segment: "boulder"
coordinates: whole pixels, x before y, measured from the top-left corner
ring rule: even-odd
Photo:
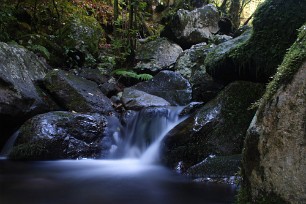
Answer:
[[[165,137],[162,143],[162,149],[161,147],[163,163],[170,167],[175,168],[179,163],[185,167],[183,171],[196,164],[212,154],[219,156],[224,156],[242,153],[241,152],[245,133],[254,114],[255,110],[250,110],[249,106],[261,97],[263,90],[263,85],[250,82],[239,81],[229,85],[215,98],[206,104],[191,116],[171,130]]]
[[[221,69],[218,66],[223,63],[225,64],[228,59],[228,55],[230,54],[241,45],[249,40],[251,36],[251,30],[248,30],[236,38],[227,41],[218,45],[211,49],[209,53],[207,54],[203,64],[204,67],[206,67],[208,73],[215,78],[222,81],[224,83],[228,83],[243,77],[242,76],[243,74],[241,70],[237,67],[237,69],[233,69],[231,63],[229,63]],[[245,75],[244,79],[248,79],[249,73],[245,73]],[[218,67],[218,69],[212,69],[212,67]],[[240,75],[240,77],[236,76]]]
[[[183,9],[178,10],[176,14],[172,18],[172,19],[165,27],[161,34],[162,37],[166,37],[172,40],[180,45],[184,49],[189,48],[193,45],[203,42],[208,42],[209,39],[212,38],[213,34],[218,32],[219,28],[218,26],[218,22],[220,18],[219,13],[216,7],[212,4],[208,4],[201,8],[198,8],[192,11],[183,10]]]
[[[76,49],[82,51],[86,50],[87,51],[92,54],[96,54],[98,52],[98,48],[99,42],[101,38],[103,35],[103,30],[100,25],[98,21],[92,16],[88,16],[84,15],[80,18],[71,17],[66,20],[65,25],[61,28],[59,32],[60,34],[60,38],[62,41],[62,46],[66,47],[66,49]]]
[[[205,43],[202,43],[194,45],[189,49],[185,50],[178,58],[174,68],[176,72],[180,73],[181,75],[189,81],[192,87],[192,96],[193,100],[207,102],[213,98],[224,86],[222,84],[215,82],[211,76],[207,73],[204,65],[204,61],[208,53],[213,49],[214,45],[208,45]]]
[[[52,102],[41,90],[37,85],[36,82],[44,78],[48,69],[47,64],[41,59],[31,52],[24,48],[16,45],[10,45],[0,42],[0,130],[1,134],[0,141],[0,147],[16,127],[22,124],[27,118],[36,114],[45,112],[55,108]]]
[[[131,88],[142,91],[148,93],[152,95],[158,96],[164,99],[170,103],[172,105],[186,105],[191,101],[192,95],[192,90],[189,82],[178,73],[176,73],[172,71],[161,71],[155,76],[151,79],[147,81],[139,83],[131,87]]]
[[[211,57],[207,56],[208,62],[205,62],[208,73],[212,75],[214,78],[227,81],[242,80],[250,80],[260,82],[268,82],[275,72],[279,64],[281,64],[283,58],[286,52],[294,42],[297,36],[297,29],[305,23],[306,17],[305,13],[306,9],[306,1],[270,0],[266,0],[259,6],[254,15],[253,22],[253,31],[250,39],[224,54],[221,51],[222,57],[218,57],[220,54],[212,52]]]
[[[183,51],[181,47],[176,44],[169,41],[165,38],[159,38],[159,39],[152,41],[146,42],[138,46],[136,52],[136,60],[140,61],[136,65],[135,69],[138,69],[148,71],[152,73],[162,70],[167,69],[176,62],[177,58],[182,51]]]
[[[45,87],[59,105],[64,108],[71,111],[82,112],[93,112],[98,113],[109,114],[114,111],[111,100],[106,97],[101,91],[96,83],[82,78],[69,73],[62,70],[53,70],[46,75],[44,82]]]
[[[123,104],[127,109],[138,110],[139,110],[146,107],[170,106],[170,103],[168,102],[164,99],[160,97],[149,94],[145,92],[130,88],[125,88],[122,95],[121,99]]]
[[[268,203],[306,203],[306,186],[305,182],[306,178],[306,151],[305,140],[306,130],[305,126],[306,116],[306,80],[306,23],[300,30],[300,34],[298,38],[286,55],[284,60],[273,79],[268,86],[265,94],[257,112],[248,130],[244,145],[242,174],[243,178],[243,183],[239,198],[244,202],[260,203],[265,200]]]
[[[210,155],[202,161],[199,163],[189,168],[186,172],[187,175],[197,181],[202,180],[206,181],[211,182],[225,183],[234,184],[237,174],[238,171],[239,173],[239,168],[241,165],[241,153],[236,155],[224,156],[220,156]]]
[[[57,111],[35,116],[22,125],[19,131],[17,139],[11,152],[8,158],[15,160],[44,160],[65,159],[88,158],[105,158],[108,154],[112,144],[112,132],[109,130],[112,124],[109,123],[108,117],[97,114],[83,114],[60,111]]]

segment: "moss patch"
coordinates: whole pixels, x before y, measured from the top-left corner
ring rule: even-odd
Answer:
[[[269,101],[275,93],[281,86],[285,86],[290,83],[293,78],[293,77],[300,67],[301,67],[302,63],[306,61],[306,24],[304,24],[299,30],[299,34],[297,39],[295,43],[294,43],[288,51],[281,65],[278,67],[277,72],[274,77],[272,81],[268,84],[266,92],[264,95],[264,100]]]
[[[234,79],[246,79],[256,81],[261,81],[266,82],[275,73],[278,66],[281,62],[287,50],[293,43],[297,37],[297,29],[306,21],[306,17],[305,13],[306,9],[306,1],[300,0],[295,1],[281,0],[266,0],[257,10],[254,16],[253,27],[253,32],[251,38],[246,42],[242,44],[228,54],[221,60],[208,64],[207,68],[208,72],[216,78],[222,79],[222,72],[218,71],[219,69],[227,70],[227,73],[234,73]]]

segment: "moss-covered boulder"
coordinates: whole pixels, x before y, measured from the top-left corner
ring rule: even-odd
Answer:
[[[211,154],[226,156],[224,155],[241,154],[245,133],[253,116],[254,116],[255,110],[250,110],[249,108],[254,102],[260,98],[263,92],[263,85],[250,82],[239,81],[229,85],[214,99],[206,104],[192,115],[169,132],[165,137],[162,143],[162,158],[164,163],[168,166],[175,168],[179,162],[183,167],[183,171],[189,167],[198,163],[207,157]]]
[[[204,61],[208,53],[212,50],[214,46],[203,43],[198,44],[194,45],[189,49],[183,51],[179,56],[175,64],[174,70],[179,73],[185,78],[189,81],[192,87],[192,97],[194,101],[202,101],[207,102],[213,98],[224,86],[222,84],[215,82],[211,76],[207,73],[204,65]]]
[[[44,79],[43,83],[53,99],[63,108],[67,110],[79,112],[91,112],[107,114],[114,112],[111,100],[104,95],[101,91],[96,83],[74,75],[74,74],[60,70],[54,70],[49,72]]]
[[[207,71],[215,78],[227,81],[231,81],[239,79],[247,80],[262,81],[266,82],[276,71],[277,67],[281,63],[286,51],[294,42],[297,36],[297,30],[306,20],[306,1],[302,0],[293,1],[283,0],[267,0],[255,11],[253,23],[253,32],[251,38],[240,46],[225,54],[222,58],[218,57],[215,58],[214,52],[206,58]]]
[[[70,59],[70,63],[74,63],[78,66],[82,66],[87,63],[88,64],[93,63],[90,61],[95,61],[93,56],[97,56],[99,47],[99,43],[103,36],[104,32],[99,23],[93,16],[88,16],[79,14],[81,16],[74,16],[66,20],[65,26],[58,31],[58,40],[63,47],[66,51],[68,56],[68,62]]]
[[[162,70],[167,69],[176,62],[177,58],[182,51],[183,51],[181,47],[178,45],[169,41],[165,38],[159,38],[159,39],[147,42],[145,42],[137,47],[136,54],[136,60],[140,61],[136,65],[135,69],[138,69],[153,73],[155,73]]]
[[[17,138],[13,148],[9,156],[10,159],[19,160],[42,160],[65,159],[88,158],[102,158],[107,156],[112,144],[112,133],[109,131],[111,124],[106,116],[95,114],[82,114],[59,111],[57,112],[51,112],[35,116],[22,125],[19,130]]]
[[[54,104],[43,92],[38,86],[38,82],[44,78],[48,70],[48,66],[44,61],[28,50],[20,46],[14,45],[10,45],[0,42],[0,130],[1,134],[0,141],[0,146],[1,146],[14,129],[30,117],[36,114],[46,112],[52,110]]]
[[[287,53],[274,78],[268,86],[265,94],[257,112],[248,130],[244,146],[243,157],[243,185],[240,194],[240,199],[241,203],[249,202],[256,203],[305,203],[306,199],[306,186],[305,182],[306,178],[306,152],[305,139],[306,131],[305,127],[306,115],[306,81],[306,23],[300,30],[299,37]]]

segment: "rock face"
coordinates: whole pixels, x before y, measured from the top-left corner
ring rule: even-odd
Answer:
[[[21,47],[9,45],[5,43],[0,43],[0,129],[1,135],[0,142],[0,146],[2,145],[6,138],[10,134],[13,129],[29,117],[35,114],[45,112],[51,109],[50,106],[52,104],[35,83],[39,80],[43,79],[48,69],[47,64],[31,52]]]
[[[205,43],[199,43],[201,44],[194,45],[189,49],[185,50],[184,52],[180,54],[175,65],[175,71],[179,73],[185,78],[189,81],[192,86],[192,90],[193,100],[207,102],[213,98],[224,86],[214,81],[212,77],[207,73],[204,65],[204,61],[207,55],[213,48]]]
[[[192,91],[190,83],[179,74],[171,71],[161,71],[155,76],[151,79],[147,81],[139,83],[134,86],[130,87],[137,90],[143,91],[152,95],[158,96],[164,99],[170,103],[172,105],[186,105],[191,101],[192,95]]]
[[[96,83],[76,76],[70,73],[60,70],[53,70],[52,72],[48,73],[44,80],[44,84],[46,88],[50,93],[58,104],[68,110],[80,112],[94,112],[99,113],[108,114],[114,111],[112,105],[111,100],[106,97],[101,91]]]
[[[183,51],[181,47],[178,45],[170,42],[165,38],[159,38],[159,39],[152,41],[147,42],[142,44],[137,48],[136,53],[136,60],[138,60],[139,61],[135,68],[136,69],[144,70],[152,72],[156,72],[168,68],[176,62],[177,58],[182,51]]]
[[[230,74],[230,80],[249,80],[263,82],[267,82],[271,76],[275,73],[278,66],[282,61],[287,50],[294,42],[297,36],[297,29],[305,23],[306,17],[305,13],[306,9],[306,1],[298,0],[299,1],[276,0],[266,0],[259,6],[254,15],[253,22],[253,30],[251,38],[246,42],[231,51],[219,60],[215,60],[212,56],[213,63],[209,63],[207,66],[207,71],[215,78],[229,80],[228,74]]]
[[[217,33],[219,29],[218,24],[219,18],[219,14],[217,8],[211,4],[208,4],[201,8],[198,8],[190,12],[186,10],[181,9],[177,11],[177,12],[173,17],[172,21],[167,25],[165,27],[160,36],[166,37],[172,40],[180,45],[184,49],[188,48],[192,45],[208,41],[208,39],[212,38],[212,34]]]
[[[226,156],[225,155],[241,154],[241,152],[245,133],[253,116],[255,111],[248,109],[252,103],[259,99],[263,91],[263,87],[261,84],[239,81],[241,82],[235,82],[229,85],[214,99],[201,108],[190,117],[178,125],[166,135],[162,143],[162,157],[165,164],[173,168],[180,162],[182,166],[182,171],[186,170],[187,168],[200,162],[211,154]]]
[[[51,112],[35,116],[29,120],[20,128],[18,137],[15,143],[12,151],[9,156],[10,159],[19,160],[43,160],[64,159],[89,158],[98,158],[105,157],[111,148],[112,142],[112,134],[109,130],[111,125],[108,121],[107,117],[97,114],[81,114],[59,111],[57,112]]]
[[[306,203],[306,161],[305,157],[306,153],[306,148],[305,144],[306,140],[306,130],[305,126],[306,118],[306,59],[306,25],[300,29],[301,33],[298,39],[288,52],[283,62],[273,80],[268,86],[264,99],[261,104],[248,130],[244,146],[243,157],[243,186],[241,194],[249,201],[254,203],[258,203],[263,200],[272,203]]]
[[[166,106],[170,106],[170,103],[165,100],[166,99],[160,98],[160,97],[145,93],[145,92],[137,90],[130,88],[125,88],[122,95],[121,99],[123,103],[123,104],[127,109],[138,110],[139,110],[145,107],[151,107]]]

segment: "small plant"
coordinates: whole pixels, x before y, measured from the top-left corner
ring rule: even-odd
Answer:
[[[148,80],[152,78],[153,78],[153,76],[149,74],[138,74],[135,72],[130,70],[122,69],[117,69],[113,71],[112,74],[119,76],[130,78],[133,78],[139,80]]]

